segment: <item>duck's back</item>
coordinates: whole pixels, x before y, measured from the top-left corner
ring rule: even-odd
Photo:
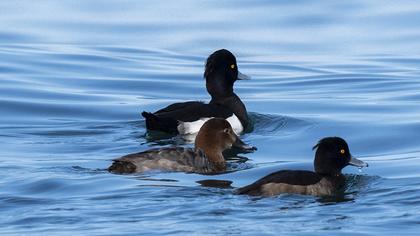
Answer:
[[[206,104],[202,102],[194,101],[189,101],[191,102],[176,103],[159,110],[154,113],[145,112],[141,113],[146,120],[146,127],[150,130],[157,130],[175,134],[179,133],[183,134],[196,133],[205,121],[211,118],[217,117],[218,118],[227,118],[232,116],[233,112],[226,107],[218,104]]]
[[[302,194],[315,195],[320,196],[333,194],[335,190],[341,186],[344,181],[342,176],[332,178],[321,176],[316,173],[311,171],[293,170],[283,170],[270,174],[254,183],[237,190],[238,195],[239,194],[258,195],[271,196],[283,193]]]
[[[167,148],[153,149],[146,151],[127,155],[117,159],[113,163],[108,169],[110,172],[119,173],[126,173],[143,172],[151,170],[177,171],[188,172],[195,172],[204,173],[212,171],[212,165],[210,164],[202,151],[190,148],[178,147],[171,147]]]
[[[199,120],[200,118],[207,117],[207,118],[211,117],[226,118],[232,115],[233,112],[226,108],[220,105],[214,104],[206,104],[202,102],[194,101],[189,102],[179,103],[172,104],[154,113],[156,115],[160,117],[171,117],[177,120],[185,122],[191,122]]]

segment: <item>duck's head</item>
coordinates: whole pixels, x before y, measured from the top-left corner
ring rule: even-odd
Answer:
[[[236,80],[240,80],[249,79],[250,77],[243,74],[239,72],[235,56],[229,51],[225,49],[221,49],[212,53],[207,59],[205,69],[204,76],[206,80],[206,86],[207,90],[212,97],[221,97],[230,96],[233,92],[233,85]]]
[[[231,126],[229,122],[224,119],[220,118],[212,118],[204,123],[204,125],[200,129],[195,140],[195,147],[202,150],[206,155],[210,159],[222,156],[222,152],[227,149],[232,147],[233,144],[238,145],[238,143],[243,144],[245,149],[251,147],[247,145],[236,135]],[[212,160],[211,161],[219,162],[222,160]]]
[[[336,175],[340,174],[342,169],[348,165],[352,165],[360,168],[369,166],[368,164],[362,161],[357,159],[351,155],[348,145],[345,140],[339,137],[327,137],[322,139],[312,148],[317,150],[316,151],[314,163],[315,171],[316,173],[326,175]]]

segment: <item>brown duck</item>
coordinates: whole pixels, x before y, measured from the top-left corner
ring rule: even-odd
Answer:
[[[146,151],[127,155],[114,160],[112,164],[108,169],[112,173],[126,173],[143,172],[153,170],[173,171],[184,172],[209,173],[226,171],[226,163],[222,153],[226,149],[231,148],[233,144],[237,145],[240,144],[242,148],[251,151],[257,149],[242,142],[232,129],[228,121],[222,118],[214,118],[207,121],[201,128],[195,140],[195,148],[175,147],[168,147],[148,150]]]

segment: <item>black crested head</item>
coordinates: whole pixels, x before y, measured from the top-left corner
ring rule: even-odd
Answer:
[[[351,157],[348,145],[345,140],[339,137],[327,137],[320,140],[312,149],[316,149],[315,159],[314,162],[315,172],[319,174],[330,175],[335,175],[340,174],[342,169],[349,164]]]
[[[204,76],[206,80],[206,86],[207,90],[212,97],[223,97],[232,95],[233,91],[233,86],[234,82],[238,79],[238,71],[236,59],[234,55],[229,51],[225,49],[221,49],[212,53],[207,59],[205,69]]]

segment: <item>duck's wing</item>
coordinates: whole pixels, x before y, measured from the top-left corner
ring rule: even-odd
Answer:
[[[194,102],[190,102],[178,103],[172,104],[154,113],[145,112],[141,113],[146,120],[146,125],[147,129],[152,130],[157,130],[175,134],[184,133],[178,129],[179,122],[187,122],[204,121],[208,119],[213,117],[226,118],[234,114],[228,109],[226,107],[214,104],[206,104],[202,102]]]
[[[184,103],[177,103],[173,104],[154,113],[157,117],[170,117],[183,122],[190,122],[198,120],[205,117],[208,118],[213,117],[226,118],[230,116],[233,112],[223,106],[214,104],[208,104],[201,102],[186,102]]]
[[[175,103],[170,105],[155,112],[153,113],[157,115],[159,114],[162,114],[174,112],[185,109],[192,106],[193,107],[202,105],[205,102],[197,101],[187,101],[189,102]]]
[[[211,167],[207,159],[202,152],[196,150],[191,148],[177,147],[171,147],[167,148],[153,149],[146,151],[137,153],[129,154],[114,160],[113,164],[107,169],[111,172],[118,173],[127,173],[142,172],[152,170],[178,171],[189,172],[208,172]]]
[[[275,186],[272,184],[284,184],[283,187],[293,190],[293,188],[304,188],[307,186],[313,185],[319,182],[323,178],[316,173],[311,171],[293,170],[284,170],[276,172],[270,174],[251,184],[244,187],[238,189],[236,193],[238,194],[259,195],[269,195],[271,194],[266,194],[268,185]],[[284,191],[287,192],[294,192],[292,191]]]
[[[156,155],[159,151],[159,149],[152,149],[147,151],[129,154],[113,160],[113,162],[109,168],[108,166],[108,172],[118,173],[122,174],[123,173],[131,173],[138,172],[138,168],[137,167],[140,162],[147,160]]]

